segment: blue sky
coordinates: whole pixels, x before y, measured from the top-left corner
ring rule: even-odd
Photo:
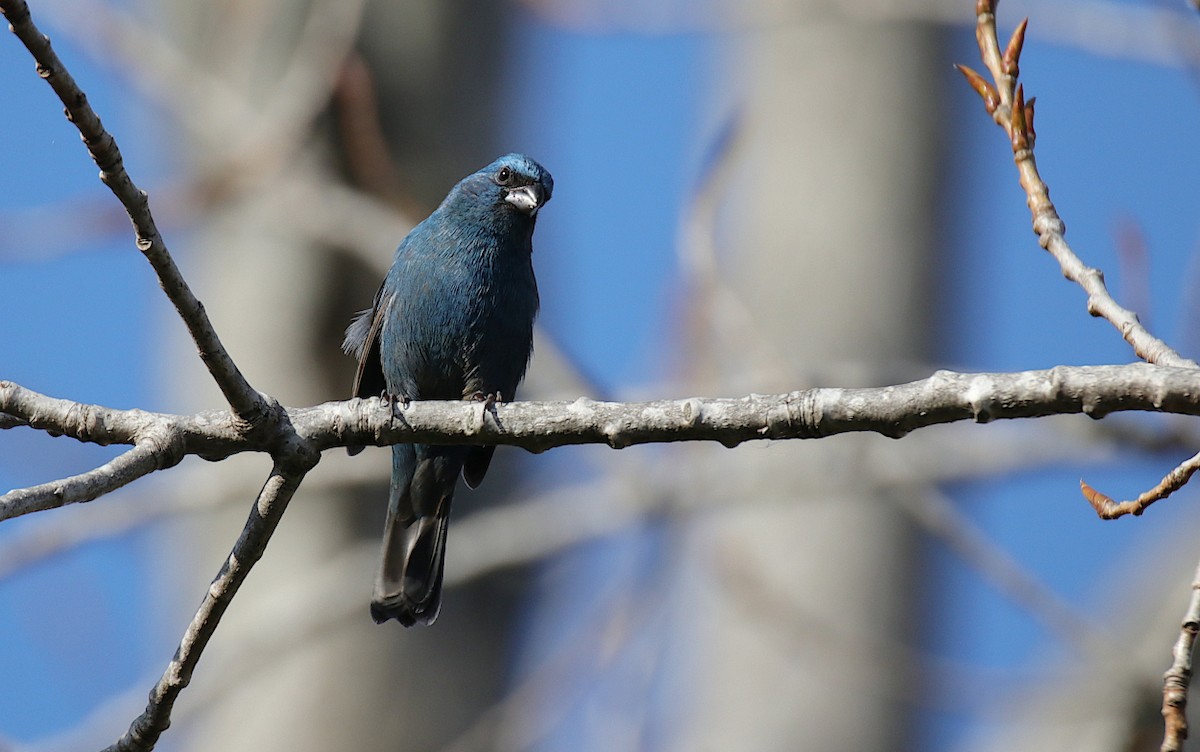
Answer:
[[[556,199],[539,226],[539,249],[561,249],[538,257],[546,326],[604,391],[652,381],[665,365],[655,358],[669,329],[677,217],[707,138],[704,106],[715,39],[701,35],[588,34],[556,29],[527,18],[516,28],[521,44],[507,80],[519,112],[538,114],[506,125],[501,133],[553,169]],[[1068,228],[1067,238],[1088,264],[1101,267],[1118,298],[1149,301],[1143,315],[1154,331],[1195,359],[1200,353],[1193,315],[1200,153],[1192,146],[1200,125],[1200,84],[1186,71],[1085,54],[1031,34],[1021,66],[1028,94],[1038,95],[1038,163]],[[1022,370],[1056,365],[1129,362],[1134,356],[1109,324],[1087,317],[1082,292],[1062,278],[1050,257],[1038,248],[1003,136],[949,63],[978,61],[971,28],[949,29],[943,86],[947,120],[942,222],[943,264],[936,357],[946,366],[976,370]],[[151,635],[139,614],[150,597],[144,541],[133,535],[87,547],[0,582],[0,675],[23,679],[0,683],[0,735],[27,741],[69,725],[104,698],[158,669],[176,635]],[[1,241],[0,376],[49,394],[121,407],[154,405],[161,398],[154,341],[162,294],[130,237],[119,236],[45,260],[39,258],[37,233],[25,233],[21,247]],[[1101,524],[1074,491],[1081,474],[1115,496],[1128,497],[1157,481],[1173,460],[1130,456],[1106,466],[1037,470],[948,488],[962,509],[1002,545],[1083,611],[1098,615],[1111,607],[1103,576],[1149,549],[1169,530],[1193,519],[1190,489],[1137,520]],[[48,204],[109,199],[75,131],[15,38],[0,39],[0,94],[8,116],[0,119],[0,217]],[[931,652],[986,666],[1028,667],[1061,647],[1027,614],[996,594],[934,543],[925,637]],[[134,177],[148,188],[168,167],[127,84],[56,36],[55,45],[121,144]],[[11,430],[0,434],[0,488],[17,487],[88,469],[114,451]],[[621,184],[633,210],[618,224],[572,189],[598,176],[638,176]],[[981,720],[968,715],[930,713],[922,727],[922,749],[950,749],[972,736]],[[1121,221],[1142,228],[1149,252],[1141,267],[1122,261],[1113,236]],[[23,523],[19,520],[0,525],[0,541]],[[628,305],[612,306],[612,289],[621,289]],[[1002,29],[1016,23],[1001,8]]]

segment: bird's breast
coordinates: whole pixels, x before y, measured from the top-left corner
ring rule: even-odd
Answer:
[[[498,392],[510,398],[523,374],[531,352],[533,322],[538,308],[538,295],[528,254],[503,254],[493,248],[461,249],[455,254],[418,256],[406,259],[393,270],[396,293],[383,333],[381,356],[389,389],[414,399],[455,399],[475,391]]]

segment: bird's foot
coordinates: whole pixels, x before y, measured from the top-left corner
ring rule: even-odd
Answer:
[[[400,417],[400,413],[397,412],[397,405],[399,405],[401,412],[409,406],[411,401],[406,395],[392,394],[385,391],[379,397],[388,403],[392,417]]]
[[[469,395],[466,399],[485,403],[485,409],[491,409],[498,403],[503,403],[503,398],[499,391],[492,393],[485,393],[481,391],[476,391]]]
[[[494,408],[497,403],[502,401],[501,395],[499,391],[492,393],[484,393],[481,391],[477,391],[465,398],[469,401],[480,402],[480,408],[476,417],[476,423],[475,427],[476,431],[482,431],[486,422],[485,417],[488,412],[494,412]]]

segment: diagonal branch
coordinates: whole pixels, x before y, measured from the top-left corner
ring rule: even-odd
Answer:
[[[214,474],[206,467],[193,465],[178,470],[168,482],[149,482],[103,505],[91,505],[75,510],[69,515],[42,518],[29,524],[6,531],[0,551],[0,582],[34,563],[94,541],[112,538],[168,519],[214,512],[244,502],[249,481],[246,477],[249,467]],[[305,487],[309,493],[343,492],[384,476],[386,461],[382,453],[365,461],[376,463],[375,472],[364,468],[364,462],[337,453],[324,462],[322,472],[306,476]]]
[[[146,441],[137,445],[101,466],[89,471],[59,480],[9,492],[0,497],[0,520],[61,507],[68,504],[90,501],[120,488],[144,476],[173,463],[157,442]],[[176,454],[175,461],[182,458],[182,454]]]
[[[145,711],[133,721],[126,733],[109,748],[105,752],[139,752],[152,749],[162,733],[169,725],[173,705],[180,692],[189,684],[199,659],[225,611],[252,568],[262,555],[287,506],[307,471],[317,461],[317,455],[311,454],[307,467],[285,467],[277,462],[258,496],[243,530],[224,564],[213,581],[184,635],[174,656],[161,678],[151,691]]]
[[[1117,303],[1106,287],[1102,270],[1085,265],[1065,240],[1065,225],[1049,197],[1049,190],[1038,171],[1034,154],[1034,98],[1025,101],[1022,87],[1018,84],[1019,62],[1027,22],[1022,21],[1002,51],[998,39],[995,15],[996,0],[978,0],[977,5],[977,23],[976,34],[983,62],[993,78],[990,83],[969,67],[957,65],[972,87],[981,97],[988,112],[1009,137],[1014,159],[1032,217],[1033,230],[1038,236],[1040,245],[1056,259],[1065,277],[1082,287],[1087,294],[1087,311],[1093,316],[1104,318],[1117,329],[1139,357],[1147,362],[1171,366],[1197,368],[1196,362],[1182,356],[1167,344],[1150,333],[1140,322],[1136,314]]]
[[[957,66],[983,100],[986,108],[1008,136],[1040,245],[1056,258],[1064,275],[1087,291],[1087,309],[1091,315],[1104,318],[1117,328],[1139,357],[1147,362],[1195,369],[1200,367],[1151,334],[1140,322],[1136,314],[1118,304],[1106,288],[1102,271],[1085,265],[1064,240],[1065,226],[1049,197],[1048,188],[1038,172],[1034,156],[1034,99],[1026,103],[1022,86],[1017,83],[1026,21],[1022,21],[1001,55],[996,28],[996,0],[977,0],[977,38],[983,61],[993,78],[991,83],[969,68]],[[1198,568],[1188,611],[1173,652],[1174,662],[1164,676],[1162,713],[1165,724],[1162,752],[1180,751],[1189,732],[1185,711],[1196,634],[1200,627],[1200,572]],[[1128,514],[1140,515],[1147,506],[1181,488],[1200,467],[1200,453],[1175,467],[1157,486],[1131,501],[1119,503],[1080,480],[1082,494],[1102,518],[1111,519]]]
[[[38,74],[48,82],[65,106],[67,118],[76,126],[93,159],[100,168],[100,177],[124,206],[134,227],[137,247],[146,257],[158,276],[161,286],[185,323],[199,351],[200,356],[235,413],[254,425],[271,415],[267,400],[248,383],[222,344],[200,301],[195,297],[169,252],[151,213],[147,194],[137,186],[127,172],[118,146],[88,102],[87,98],[52,48],[49,39],[35,26],[25,0],[0,0],[0,10],[9,22],[11,31],[20,39],[36,61]]]

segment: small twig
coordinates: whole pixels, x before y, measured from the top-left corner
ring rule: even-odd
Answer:
[[[148,704],[144,712],[134,720],[125,734],[104,752],[142,752],[153,748],[162,732],[169,726],[172,708],[180,691],[188,685],[199,659],[225,611],[251,569],[261,556],[282,515],[308,469],[303,467],[285,468],[276,464],[258,496],[244,528],[227,559],[210,586],[199,608],[185,632],[176,653],[159,681],[151,691]],[[317,457],[314,453],[310,459],[314,465]]]
[[[995,0],[978,0],[976,34],[982,59],[993,80],[989,82],[967,66],[955,65],[982,99],[988,112],[1009,137],[1014,158],[1032,217],[1032,225],[1042,247],[1051,253],[1058,262],[1065,277],[1082,287],[1087,294],[1087,311],[1093,316],[1104,318],[1118,330],[1140,358],[1150,363],[1180,367],[1198,368],[1197,362],[1184,357],[1152,334],[1139,322],[1136,314],[1118,304],[1106,287],[1102,271],[1085,265],[1065,241],[1065,225],[1050,199],[1048,187],[1039,175],[1034,155],[1034,98],[1025,101],[1022,85],[1018,84],[1019,62],[1027,22],[1022,20],[1002,53],[997,34],[995,16]]]
[[[1180,635],[1172,650],[1173,662],[1163,678],[1163,696],[1162,713],[1165,723],[1165,729],[1161,752],[1180,752],[1189,730],[1186,714],[1187,698],[1192,672],[1192,658],[1197,634],[1200,629],[1200,565],[1198,565],[1192,583],[1189,604],[1181,625]]]
[[[1116,519],[1126,515],[1139,516],[1152,504],[1167,497],[1184,486],[1200,467],[1200,452],[1181,463],[1171,471],[1153,488],[1141,494],[1135,499],[1118,503],[1112,498],[1096,490],[1084,481],[1080,480],[1081,492],[1103,520]]]
[[[223,346],[202,305],[192,292],[170,254],[153,218],[146,193],[137,187],[125,169],[119,147],[88,102],[86,96],[51,47],[49,39],[35,25],[24,0],[0,0],[0,10],[9,22],[11,31],[20,39],[36,61],[38,74],[48,82],[65,106],[68,119],[77,127],[93,159],[101,169],[100,178],[124,206],[134,226],[137,247],[147,258],[158,276],[161,286],[179,313],[197,346],[200,356],[235,413],[254,425],[272,415],[267,399],[248,383]]]
[[[161,445],[153,442],[144,442],[137,445],[101,466],[81,474],[27,488],[14,490],[0,496],[0,520],[61,507],[69,504],[90,501],[124,486],[134,481],[182,458],[181,454],[169,459]]]

